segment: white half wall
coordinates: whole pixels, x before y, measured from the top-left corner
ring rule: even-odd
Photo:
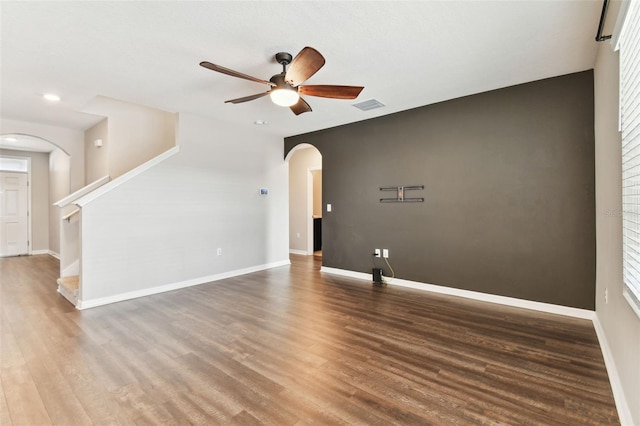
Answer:
[[[116,300],[119,294],[144,294],[146,289],[159,288],[186,282],[197,283],[202,278],[264,265],[288,263],[288,184],[287,165],[283,159],[283,138],[265,134],[255,128],[243,128],[183,113],[179,116],[178,153],[82,206],[81,257],[82,288],[80,298],[83,306],[91,306],[93,301]],[[260,188],[268,188],[268,195],[260,195]]]

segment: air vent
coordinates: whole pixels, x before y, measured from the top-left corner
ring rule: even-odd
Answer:
[[[366,101],[365,101],[355,104],[353,104],[353,106],[363,111],[366,111],[379,108],[386,106],[379,101],[375,99],[371,99]]]

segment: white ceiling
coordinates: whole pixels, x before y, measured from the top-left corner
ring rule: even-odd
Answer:
[[[186,112],[252,127],[255,120],[267,120],[261,131],[288,136],[366,119],[479,92],[593,68],[597,49],[595,35],[602,6],[601,0],[499,1],[467,1],[375,2],[318,1],[273,2],[214,1],[125,2],[0,2],[1,28],[1,114],[5,117],[84,130],[99,120],[81,110],[97,94],[174,112]],[[272,56],[281,50],[296,54],[305,46],[313,46],[326,57],[326,65],[306,83],[360,85],[366,86],[357,101],[333,100],[306,96],[314,112],[296,116],[287,109],[272,104],[268,97],[242,104],[224,104],[225,100],[263,92],[267,86],[209,71],[198,65],[203,59],[265,80],[281,71]],[[387,107],[363,113],[351,104],[374,98]],[[60,94],[62,101],[54,105],[40,98],[45,91]]]
[[[58,148],[58,147],[43,139],[29,135],[15,134],[3,134],[0,138],[0,149],[16,150],[38,152],[50,152]]]

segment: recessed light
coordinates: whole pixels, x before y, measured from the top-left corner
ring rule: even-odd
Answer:
[[[49,101],[56,102],[61,100],[60,96],[57,95],[52,93],[47,93],[43,95],[44,98]]]
[[[3,139],[8,142],[17,142],[17,139],[12,137],[4,137]]]
[[[253,122],[255,123],[253,124],[258,125],[265,125],[269,123],[265,120],[257,120]]]

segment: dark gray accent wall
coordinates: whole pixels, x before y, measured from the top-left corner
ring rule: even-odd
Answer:
[[[330,267],[369,273],[375,262],[371,255],[375,248],[387,248],[397,278],[584,309],[595,309],[595,176],[593,70],[589,70],[461,98],[352,124],[296,136],[285,139],[285,155],[298,143],[309,143],[318,148],[323,157],[323,204],[331,203],[334,211],[323,214],[323,265]],[[378,191],[380,186],[425,185],[424,191],[407,192],[406,196],[425,197],[424,203],[380,203],[379,199],[394,193]],[[375,264],[390,274],[389,268],[379,258]]]

